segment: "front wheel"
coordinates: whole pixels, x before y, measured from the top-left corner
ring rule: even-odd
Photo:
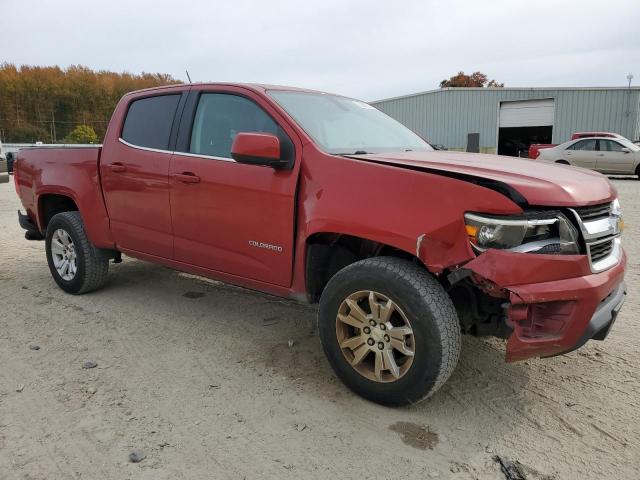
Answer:
[[[319,312],[319,333],[325,353],[335,372],[348,387],[361,396],[383,405],[398,406],[419,402],[434,393],[449,377],[454,370],[458,360],[461,346],[461,335],[457,315],[451,299],[433,276],[426,270],[406,260],[389,257],[378,257],[357,262],[341,270],[330,280],[321,297]]]
[[[108,272],[109,259],[105,252],[91,244],[86,234],[79,212],[74,211],[56,214],[50,221],[47,227],[46,239],[46,256],[51,273],[58,286],[66,292],[73,294],[82,294],[101,288],[106,281]]]

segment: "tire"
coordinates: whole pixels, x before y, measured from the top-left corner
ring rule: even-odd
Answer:
[[[7,171],[10,175],[13,171],[13,167],[14,161],[13,152],[12,154],[11,152],[6,155],[7,167]]]
[[[391,406],[399,406],[416,403],[429,397],[443,385],[455,369],[461,348],[461,335],[459,321],[453,303],[443,288],[429,272],[407,260],[391,257],[377,257],[357,262],[344,268],[331,278],[321,296],[318,317],[318,329],[325,354],[338,377],[355,393],[376,403]],[[378,370],[378,355],[384,357],[382,366],[386,366],[386,350],[392,350],[394,369]],[[408,323],[412,334],[400,338],[394,329],[404,328],[402,322]],[[357,327],[348,324],[363,312],[368,314],[364,322]],[[389,300],[396,306],[386,324],[382,312],[389,308]],[[375,317],[374,307],[379,314],[380,322],[374,327],[370,320]],[[387,325],[384,341],[376,329],[382,329],[383,324]],[[413,350],[413,355],[403,355],[400,350]],[[369,291],[367,298],[355,300]],[[355,367],[356,356],[363,358]],[[351,349],[365,339],[367,343]],[[365,354],[360,353],[368,346],[370,351]],[[368,338],[375,336],[373,347]],[[352,308],[354,300],[361,308]],[[373,292],[373,307],[371,307],[371,292]]]
[[[555,161],[555,163],[565,165],[570,165],[570,163],[568,161],[564,160],[559,160]]]
[[[638,178],[640,181],[640,165],[638,165],[635,170],[635,174]]]
[[[82,220],[78,211],[58,213],[48,223],[45,241],[47,261],[52,275],[55,281],[61,289],[70,294],[84,294],[95,290],[103,286],[107,278],[109,263],[109,258],[106,252],[91,244],[86,234]],[[61,257],[61,251],[66,255],[67,265],[75,265],[75,269],[68,267],[66,273],[60,262],[64,265],[65,256]],[[65,243],[66,234],[70,240],[70,244]],[[61,249],[61,245],[67,249]],[[62,267],[62,272],[58,270]]]

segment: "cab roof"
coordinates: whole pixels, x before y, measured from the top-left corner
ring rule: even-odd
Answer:
[[[173,84],[149,88],[128,92],[127,95],[166,90],[171,89],[185,89],[191,87],[216,86],[222,86],[246,88],[260,93],[264,93],[269,90],[292,91],[298,92],[315,93],[327,94],[327,92],[309,89],[288,86],[267,84],[249,83],[219,82],[194,82],[190,83],[185,83]]]

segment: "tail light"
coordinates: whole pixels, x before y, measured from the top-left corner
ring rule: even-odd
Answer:
[[[17,194],[20,195],[19,188],[19,167],[18,169],[19,163],[17,158],[16,158],[13,163],[13,168],[14,186]]]

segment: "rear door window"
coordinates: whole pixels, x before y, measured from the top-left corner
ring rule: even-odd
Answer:
[[[181,94],[171,94],[134,100],[129,107],[122,131],[122,139],[131,144],[137,146],[162,150],[168,150],[170,134],[179,100]]]
[[[582,140],[575,143],[569,147],[567,148],[571,150],[591,151],[595,151],[596,149],[596,140],[592,139],[587,139],[589,140]]]

